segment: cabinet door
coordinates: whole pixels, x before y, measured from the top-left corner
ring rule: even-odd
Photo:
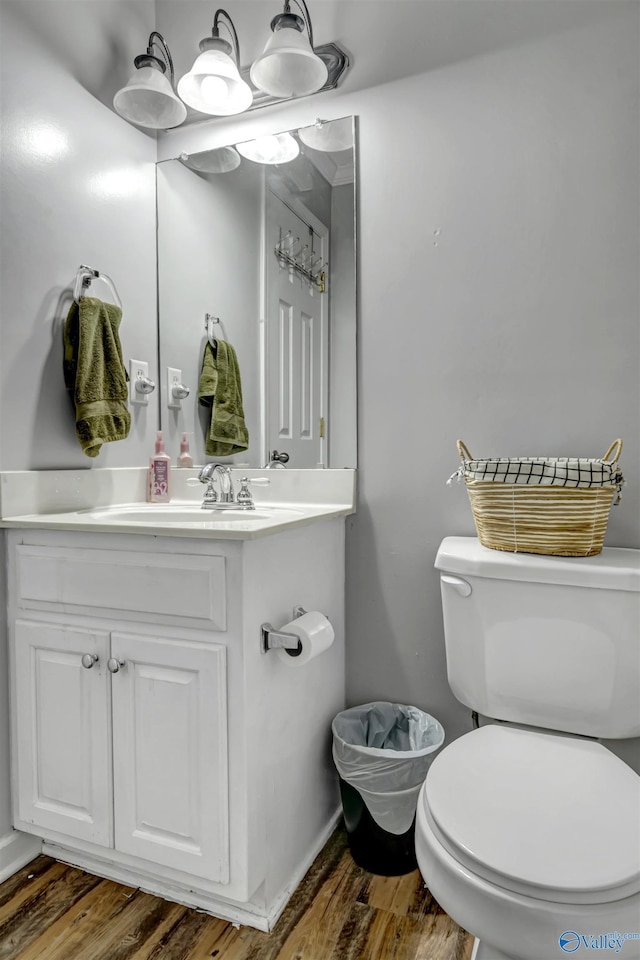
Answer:
[[[14,716],[18,773],[17,812],[20,821],[104,846],[113,846],[111,782],[110,703],[107,667],[109,633],[31,621],[16,621],[14,642],[15,654]]]
[[[118,668],[112,683],[114,772],[115,847],[120,851],[220,883],[228,882],[229,858],[225,647],[218,645],[156,639],[121,633],[111,633],[111,668]]]

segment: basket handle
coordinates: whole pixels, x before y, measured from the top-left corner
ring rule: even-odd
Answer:
[[[474,459],[470,452],[468,448],[463,441],[459,439],[457,442],[457,447],[461,460],[470,460],[470,461]]]
[[[623,441],[620,439],[616,439],[609,447],[602,459],[605,462],[617,463],[623,447]]]

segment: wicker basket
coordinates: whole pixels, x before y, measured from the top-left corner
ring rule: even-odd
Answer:
[[[462,464],[457,476],[464,477],[480,542],[491,549],[559,556],[594,556],[602,551],[610,509],[615,497],[618,502],[623,479],[617,465],[623,442],[618,438],[609,448],[601,460],[578,460],[533,458],[474,460],[465,444],[459,440],[457,444]],[[492,476],[490,480],[478,478],[478,474]]]

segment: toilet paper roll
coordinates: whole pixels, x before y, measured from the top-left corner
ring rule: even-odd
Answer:
[[[335,635],[332,625],[324,615],[317,611],[310,611],[283,626],[279,631],[293,634],[299,638],[301,646],[300,652],[277,649],[278,657],[290,666],[302,666],[326,650],[332,645]]]

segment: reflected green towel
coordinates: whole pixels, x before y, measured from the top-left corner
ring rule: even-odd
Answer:
[[[76,421],[76,434],[85,454],[90,457],[97,457],[103,443],[124,439],[128,436],[131,419],[126,403],[128,398],[127,375],[122,356],[122,351],[118,333],[122,312],[119,307],[90,297],[81,297],[79,303],[72,303],[64,328],[64,357],[63,364],[65,383],[75,405]]]
[[[205,344],[199,387],[199,402],[202,406],[211,407],[211,421],[206,437],[205,454],[219,457],[230,456],[248,449],[249,437],[244,417],[241,382],[236,352],[232,346],[224,341],[217,339],[215,354],[211,342]]]

